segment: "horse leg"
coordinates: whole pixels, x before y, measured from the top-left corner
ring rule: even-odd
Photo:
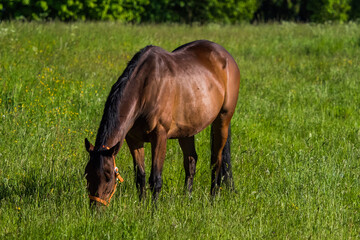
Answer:
[[[229,124],[228,133],[228,137],[225,145],[222,152],[222,161],[220,173],[222,184],[224,184],[231,190],[235,190],[235,187],[232,174],[231,155],[231,124]]]
[[[222,152],[227,141],[228,137],[228,128],[230,123],[230,119],[228,119],[220,114],[211,125],[211,167],[212,171],[211,180],[211,195],[215,195],[219,186],[221,182],[221,175],[220,173],[222,161]]]
[[[195,175],[196,169],[197,156],[195,148],[194,140],[194,136],[186,138],[179,138],[179,143],[181,148],[183,152],[184,161],[185,175],[186,173],[185,180],[185,189],[186,187],[190,194],[192,191],[193,180]]]
[[[145,172],[144,151],[144,143],[135,140],[130,137],[126,137],[127,144],[128,146],[133,159],[136,186],[139,192],[139,198],[140,200],[144,197],[146,192],[145,189]]]
[[[156,201],[158,197],[159,192],[161,191],[162,183],[162,170],[166,153],[167,134],[164,128],[161,125],[156,127],[154,131],[151,134],[150,139],[152,151],[152,165],[151,172],[149,180],[150,187],[153,192],[153,199]]]

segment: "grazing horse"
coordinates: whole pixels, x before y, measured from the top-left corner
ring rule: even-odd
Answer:
[[[152,160],[151,173],[149,179],[150,188],[156,201],[162,186],[162,170],[165,158],[167,139],[178,139],[182,151],[185,171],[185,187],[191,192],[195,173],[197,158],[194,142],[194,136],[211,124],[211,194],[214,195],[223,178],[233,187],[232,173],[230,159],[230,123],[237,103],[240,79],[240,72],[234,59],[221,45],[205,40],[199,40],[182,45],[170,53],[157,46],[147,46],[135,54],[118,80],[113,86],[107,99],[94,146],[85,138],[85,146],[90,155],[90,159],[85,169],[90,202],[94,201],[107,205],[115,191],[117,180],[122,180],[115,165],[115,158],[125,139],[132,155],[135,173],[136,183],[141,198],[145,193],[144,142],[151,142]]]

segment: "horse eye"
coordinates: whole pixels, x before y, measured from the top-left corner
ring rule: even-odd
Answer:
[[[108,183],[111,179],[111,174],[107,172],[105,174],[105,179]]]

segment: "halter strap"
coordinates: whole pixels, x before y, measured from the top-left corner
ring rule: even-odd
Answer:
[[[96,201],[103,204],[105,206],[107,206],[110,202],[110,201],[116,190],[117,184],[119,181],[120,183],[124,182],[124,180],[120,175],[117,167],[116,166],[115,160],[115,156],[111,156],[113,157],[114,167],[114,171],[116,179],[116,182],[113,189],[111,194],[108,200],[109,201],[107,201],[95,196],[89,195],[89,199]],[[108,150],[110,149],[110,148],[104,145],[102,147]]]

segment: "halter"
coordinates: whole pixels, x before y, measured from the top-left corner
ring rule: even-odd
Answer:
[[[122,183],[124,180],[120,175],[117,167],[116,166],[115,160],[115,156],[113,156],[114,167],[114,171],[116,179],[116,182],[113,189],[111,194],[107,202],[106,200],[105,200],[95,196],[89,195],[88,195],[90,199],[98,202],[104,204],[102,205],[107,206],[110,202],[110,201],[116,190],[116,189],[118,182]],[[108,150],[111,148],[104,146],[102,147]]]

